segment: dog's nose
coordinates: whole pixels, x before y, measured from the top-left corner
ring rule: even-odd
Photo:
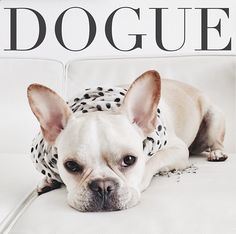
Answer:
[[[106,197],[112,194],[117,187],[117,183],[113,180],[109,179],[98,179],[94,180],[88,185],[91,191],[97,195],[101,197]]]

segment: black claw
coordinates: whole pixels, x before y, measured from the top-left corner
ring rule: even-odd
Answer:
[[[56,180],[52,180],[52,188],[55,189],[60,188],[62,184],[63,183],[61,183]]]
[[[41,189],[41,191],[38,191],[38,195],[41,195],[48,192],[53,190],[56,189],[60,188],[62,184],[59,182],[55,180],[52,180],[50,184],[51,185],[46,186]]]
[[[217,159],[208,159],[208,161],[215,162],[223,162],[224,161],[229,157],[225,156]]]
[[[53,188],[49,186],[45,186],[45,187],[40,190],[42,191],[38,191],[38,195],[41,195],[48,192],[52,190]]]

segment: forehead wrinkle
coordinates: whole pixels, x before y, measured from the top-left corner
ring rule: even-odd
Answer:
[[[108,159],[106,158],[108,157],[103,156],[103,158],[109,168],[119,177],[125,182],[127,181],[126,177],[122,174],[120,170],[118,170],[118,168],[112,166],[112,164],[110,164]]]
[[[90,168],[88,169],[87,169],[82,177],[80,182],[79,185],[80,187],[87,179],[87,177],[88,179],[90,175],[91,175],[93,171],[94,170]]]

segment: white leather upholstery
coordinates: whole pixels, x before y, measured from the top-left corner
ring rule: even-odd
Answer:
[[[37,183],[42,176],[33,168],[29,155],[25,154],[2,154],[1,152],[0,157],[1,162],[0,165],[0,207],[0,223],[13,211],[20,206],[23,201],[33,189],[35,189]],[[0,234],[1,232],[1,226],[0,228]]]
[[[29,152],[29,144],[34,133],[38,131],[38,125],[28,106],[26,98],[26,86],[32,82],[38,82],[48,85],[63,95],[66,88],[65,97],[69,98],[82,88],[100,85],[117,85],[129,83],[145,70],[152,69],[158,70],[163,78],[170,78],[180,80],[192,84],[206,92],[214,102],[218,104],[226,114],[227,121],[226,150],[234,153],[225,163],[209,163],[203,157],[191,159],[198,167],[197,173],[187,173],[179,176],[163,177],[155,178],[150,188],[143,194],[141,203],[132,209],[118,212],[100,213],[81,213],[70,208],[66,202],[66,189],[61,189],[47,193],[34,200],[13,225],[9,233],[15,234],[28,233],[48,234],[55,233],[87,233],[118,234],[123,233],[132,234],[181,233],[234,234],[236,230],[235,220],[236,214],[236,187],[234,181],[236,168],[235,145],[235,90],[236,72],[235,57],[228,56],[212,57],[196,57],[151,58],[93,60],[73,61],[67,65],[65,78],[63,67],[60,63],[52,61],[0,59],[0,66],[1,74],[5,74],[6,82],[0,89],[2,96],[7,98],[0,101],[1,110],[7,110],[8,115],[1,115],[0,127],[5,130],[0,132],[0,140],[5,143],[0,146],[0,149],[9,152]],[[0,158],[4,163],[0,163],[0,178],[7,178],[0,181],[0,187],[4,192],[0,192],[0,222],[11,211],[18,207],[27,196],[35,187],[41,177],[33,167],[27,154],[22,155],[18,153],[13,155],[7,154],[0,154]]]

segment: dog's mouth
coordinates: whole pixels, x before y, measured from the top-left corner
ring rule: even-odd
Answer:
[[[120,206],[115,204],[105,203],[101,205],[97,205],[97,204],[92,203],[88,206],[87,206],[85,210],[82,211],[87,212],[104,212],[119,211],[125,209]]]
[[[68,202],[71,207],[79,211],[84,212],[107,212],[124,210],[131,207],[136,205],[139,201],[139,197],[134,195],[134,194],[128,192],[121,195],[115,194],[109,197],[96,196],[89,194],[84,200],[76,199],[75,196],[73,200],[68,197]]]
[[[113,195],[115,196],[107,198],[101,197],[92,197],[88,203],[84,203],[87,204],[83,206],[82,211],[85,212],[105,212],[118,211],[123,210],[127,208],[127,198],[125,199],[119,199],[118,196]]]

